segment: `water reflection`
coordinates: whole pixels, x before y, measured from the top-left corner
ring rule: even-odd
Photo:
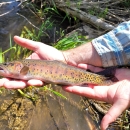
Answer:
[[[0,48],[1,46],[3,50],[4,50],[10,47],[10,42],[9,38],[11,34],[12,38],[14,35],[20,35],[21,33],[21,29],[22,31],[23,26],[29,26],[29,23],[26,21],[27,20],[17,14],[19,12],[24,15],[28,17],[29,20],[34,22],[35,20],[34,14],[33,16],[31,11],[30,11],[26,8],[22,9],[19,5],[20,5],[20,0],[15,1],[11,0],[1,0],[0,3]],[[38,21],[36,21],[35,23],[36,25]]]

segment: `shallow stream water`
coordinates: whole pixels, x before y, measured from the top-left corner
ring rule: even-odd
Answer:
[[[19,35],[21,30],[24,25],[26,25],[27,21],[26,21],[22,18],[16,14],[19,10],[20,10],[18,6],[20,3],[21,2],[17,2],[14,0],[1,0],[0,3],[0,47],[4,50],[10,47],[9,41],[10,37],[11,34],[11,36],[18,35]]]
[[[28,99],[18,94],[13,94],[17,92],[15,92],[8,90],[7,89],[5,93],[0,94],[0,130],[94,130],[98,129],[98,128],[90,116],[85,109],[82,108],[83,104],[82,101],[82,97],[68,93],[64,92],[59,86],[56,86],[54,90],[58,91],[67,97],[67,100],[64,99],[60,97],[55,96],[55,95],[50,93],[48,94],[42,93],[40,97],[35,103]],[[20,1],[10,0],[1,0],[0,3],[0,47],[4,50],[5,50],[10,47],[9,40],[10,34],[13,38],[14,35],[20,35],[23,26],[29,26],[28,22],[22,17],[16,14],[20,12],[21,12],[26,15],[27,18],[33,22],[34,20],[36,25],[38,23],[28,10],[19,6],[20,5]]]

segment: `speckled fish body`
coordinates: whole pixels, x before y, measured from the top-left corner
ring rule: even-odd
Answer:
[[[34,79],[38,79],[48,83],[52,83],[64,85],[76,85],[89,84],[108,85],[112,84],[112,82],[111,80],[107,80],[104,76],[92,73],[82,69],[72,66],[71,66],[59,61],[39,60],[30,59],[26,59],[24,60],[14,61],[0,64],[0,75],[4,77],[8,77],[16,79],[21,79],[25,80]]]

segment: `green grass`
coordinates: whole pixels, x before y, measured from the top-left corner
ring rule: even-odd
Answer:
[[[104,18],[105,19],[107,15],[108,11],[108,8],[107,7],[102,11],[95,7],[92,8],[88,10],[89,14],[94,15],[100,18]]]
[[[74,48],[89,41],[91,40],[85,39],[85,37],[80,35],[79,37],[77,33],[73,34],[67,37],[65,37],[57,42],[54,46],[56,48],[60,50],[66,50]]]
[[[42,22],[40,28],[37,30],[33,28],[31,30],[25,26],[24,25],[23,29],[21,33],[21,37],[22,37],[36,41],[41,41],[41,37],[44,37],[45,36],[49,38],[49,36],[46,32],[46,31],[51,29],[53,26],[53,22],[50,22],[50,18],[46,19],[46,21]]]
[[[125,8],[129,8],[130,6],[130,0],[122,0],[121,3],[121,5]]]

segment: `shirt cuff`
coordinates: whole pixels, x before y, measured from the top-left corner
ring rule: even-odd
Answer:
[[[124,22],[116,27],[116,28],[106,34],[103,35],[93,40],[92,39],[92,43],[94,47],[100,56],[102,60],[103,67],[117,66],[130,65],[130,21],[126,22]]]

